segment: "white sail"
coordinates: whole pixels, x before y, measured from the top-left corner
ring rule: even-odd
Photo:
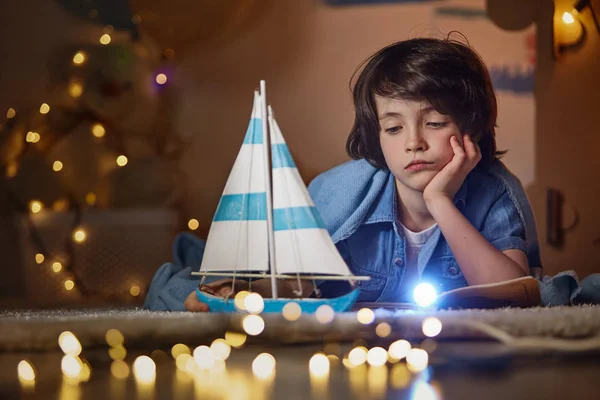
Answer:
[[[348,276],[352,275],[332,241],[297,169],[278,125],[274,118],[270,115],[269,124],[272,158],[273,208],[275,255],[278,274],[293,273],[305,273]]]
[[[251,119],[244,140],[229,176],[211,225],[201,266],[199,272],[258,271],[268,271],[268,253],[266,191],[264,168],[263,137],[261,111],[261,99],[259,93],[255,92],[253,109]]]

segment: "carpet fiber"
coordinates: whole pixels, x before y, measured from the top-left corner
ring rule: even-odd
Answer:
[[[286,321],[281,315],[262,315],[265,322],[265,329],[259,336],[249,338],[249,343],[278,344],[294,344],[329,341],[352,341],[359,338],[369,341],[381,340],[376,333],[376,325],[386,321],[391,327],[391,333],[383,339],[387,341],[403,338],[419,340],[424,338],[421,327],[424,317],[435,316],[442,322],[443,329],[437,339],[479,339],[489,337],[479,329],[474,328],[473,324],[484,324],[518,338],[531,338],[546,337],[567,339],[600,338],[600,306],[578,306],[546,308],[478,310],[408,311],[375,310],[375,321],[366,325],[357,321],[355,313],[337,314],[332,322],[325,324],[318,322],[314,316],[304,315],[298,320],[293,322]],[[137,309],[120,310],[36,311],[0,312],[0,351],[55,350],[58,346],[57,339],[60,333],[66,330],[73,331],[84,347],[106,346],[105,334],[108,329],[115,328],[123,333],[127,347],[142,348],[150,346],[154,348],[167,347],[179,342],[191,344],[206,344],[230,331],[241,331],[241,315],[209,314],[198,314],[174,312],[153,312]]]

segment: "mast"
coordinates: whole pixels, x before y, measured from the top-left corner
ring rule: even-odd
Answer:
[[[271,171],[270,142],[270,136],[268,130],[266,92],[266,85],[264,80],[260,80],[261,104],[261,111],[263,142],[264,166],[266,194],[267,216],[267,230],[268,238],[269,260],[272,289],[272,299],[278,299],[277,287],[275,249],[273,222],[272,198],[271,181],[270,175]]]

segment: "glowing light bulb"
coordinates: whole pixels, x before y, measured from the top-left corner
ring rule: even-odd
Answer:
[[[10,107],[7,111],[6,115],[7,119],[10,119],[16,116],[16,112],[15,109],[11,108]]]
[[[156,82],[161,85],[164,85],[167,81],[167,76],[163,73],[159,73],[156,77]]]
[[[429,317],[422,321],[422,330],[424,335],[428,337],[435,337],[441,332],[442,328],[442,322],[437,318],[433,317]]]
[[[108,345],[112,347],[120,346],[123,345],[124,341],[124,337],[121,332],[116,329],[110,329],[106,332],[105,337],[105,339]]]
[[[86,240],[86,233],[84,230],[80,229],[79,229],[74,232],[73,237],[76,242],[81,243]]]
[[[130,294],[135,297],[139,295],[141,291],[140,287],[137,285],[132,285],[130,288]]]
[[[121,155],[117,157],[116,161],[117,165],[121,167],[126,165],[128,162],[127,156]]]
[[[62,162],[57,160],[58,161],[54,161],[53,165],[53,169],[56,173],[57,172],[63,169],[63,164]]]
[[[82,349],[81,345],[78,339],[72,332],[68,331],[63,331],[59,336],[58,341],[59,345],[62,350],[66,355],[77,356],[81,353]]]
[[[408,353],[406,357],[407,366],[411,372],[420,372],[427,368],[428,362],[428,354],[425,350],[413,348]]]
[[[35,373],[34,369],[32,365],[29,361],[25,360],[23,360],[19,362],[18,367],[18,375],[20,380],[28,381],[32,381],[35,380]]]
[[[562,15],[562,21],[566,24],[571,24],[575,22],[575,20],[572,14],[568,12],[564,12]]]
[[[110,35],[105,33],[100,37],[99,42],[103,45],[108,45],[111,41],[112,40]]]
[[[215,339],[212,343],[210,347],[214,355],[222,359],[223,360],[227,360],[231,352],[231,346],[223,339]]]
[[[366,349],[366,348],[362,347],[357,347],[351,350],[348,355],[348,359],[351,364],[351,365],[356,366],[364,364],[367,360],[368,353]]]
[[[429,306],[435,302],[437,295],[435,288],[431,284],[427,283],[420,283],[415,287],[413,294],[415,302],[421,307],[425,307]]]
[[[106,135],[104,134],[106,133],[105,129],[102,124],[98,123],[97,123],[92,126],[92,135],[98,138],[101,138]]]
[[[73,64],[78,65],[79,65],[83,64],[86,60],[86,55],[84,52],[78,51],[74,56],[72,62],[73,60]]]
[[[295,321],[300,318],[302,312],[301,308],[299,304],[295,302],[288,302],[283,308],[282,310],[283,316],[286,320],[291,321]]]
[[[390,345],[389,350],[388,349],[389,354],[393,359],[400,360],[406,356],[410,350],[412,345],[407,341],[403,339],[402,340],[398,340],[394,342]]]
[[[188,222],[188,226],[190,230],[194,230],[198,229],[199,225],[199,221],[196,219],[190,219]]]
[[[202,345],[197,347],[193,352],[193,357],[198,367],[205,370],[211,369],[215,363],[214,355],[211,349],[207,346]]]
[[[133,371],[136,379],[142,382],[150,382],[154,381],[156,374],[156,365],[150,357],[146,356],[139,356],[134,362],[133,367]]]
[[[329,373],[330,367],[330,363],[329,359],[325,355],[321,353],[317,353],[310,358],[309,364],[309,368],[310,374],[316,376],[321,377],[325,376]]]
[[[30,209],[33,214],[40,212],[43,208],[43,204],[39,201],[35,200],[30,202]]]
[[[81,372],[82,368],[82,364],[81,360],[77,357],[72,355],[66,355],[62,357],[61,365],[61,369],[64,375],[69,378],[78,378]]]
[[[260,353],[255,359],[252,364],[252,370],[255,376],[261,379],[266,379],[272,376],[275,369],[276,364],[276,360],[271,354],[265,353]]]
[[[29,131],[26,135],[26,142],[31,143],[38,143],[41,138],[41,137],[38,132]]]
[[[47,103],[43,103],[40,107],[40,110],[39,110],[41,114],[45,114],[49,113],[50,109],[50,107]]]
[[[35,256],[36,263],[39,264],[43,263],[45,259],[45,256],[43,254],[39,253]]]
[[[257,293],[250,293],[245,297],[244,302],[245,309],[250,313],[254,314],[258,314],[263,311],[264,307],[264,301],[261,295]]]
[[[243,318],[242,323],[243,328],[245,332],[249,335],[254,336],[259,335],[264,329],[265,324],[263,319],[258,315],[250,314],[252,315],[247,315]]]
[[[75,285],[73,280],[69,279],[68,279],[64,281],[64,286],[67,291],[71,291],[74,287]]]
[[[375,318],[374,312],[370,309],[366,308],[361,308],[357,313],[357,319],[360,323],[365,324],[369,324],[373,322]]]
[[[61,271],[62,269],[62,264],[59,262],[55,262],[52,264],[52,268],[55,273],[57,273]]]
[[[380,347],[373,347],[368,351],[367,356],[367,361],[370,365],[375,367],[384,365],[387,361],[387,351]]]

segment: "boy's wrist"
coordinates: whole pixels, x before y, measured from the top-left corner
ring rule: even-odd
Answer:
[[[436,215],[443,211],[443,210],[448,208],[449,206],[454,207],[454,203],[450,197],[444,195],[435,196],[430,198],[425,199],[426,206],[430,214],[437,220]]]

